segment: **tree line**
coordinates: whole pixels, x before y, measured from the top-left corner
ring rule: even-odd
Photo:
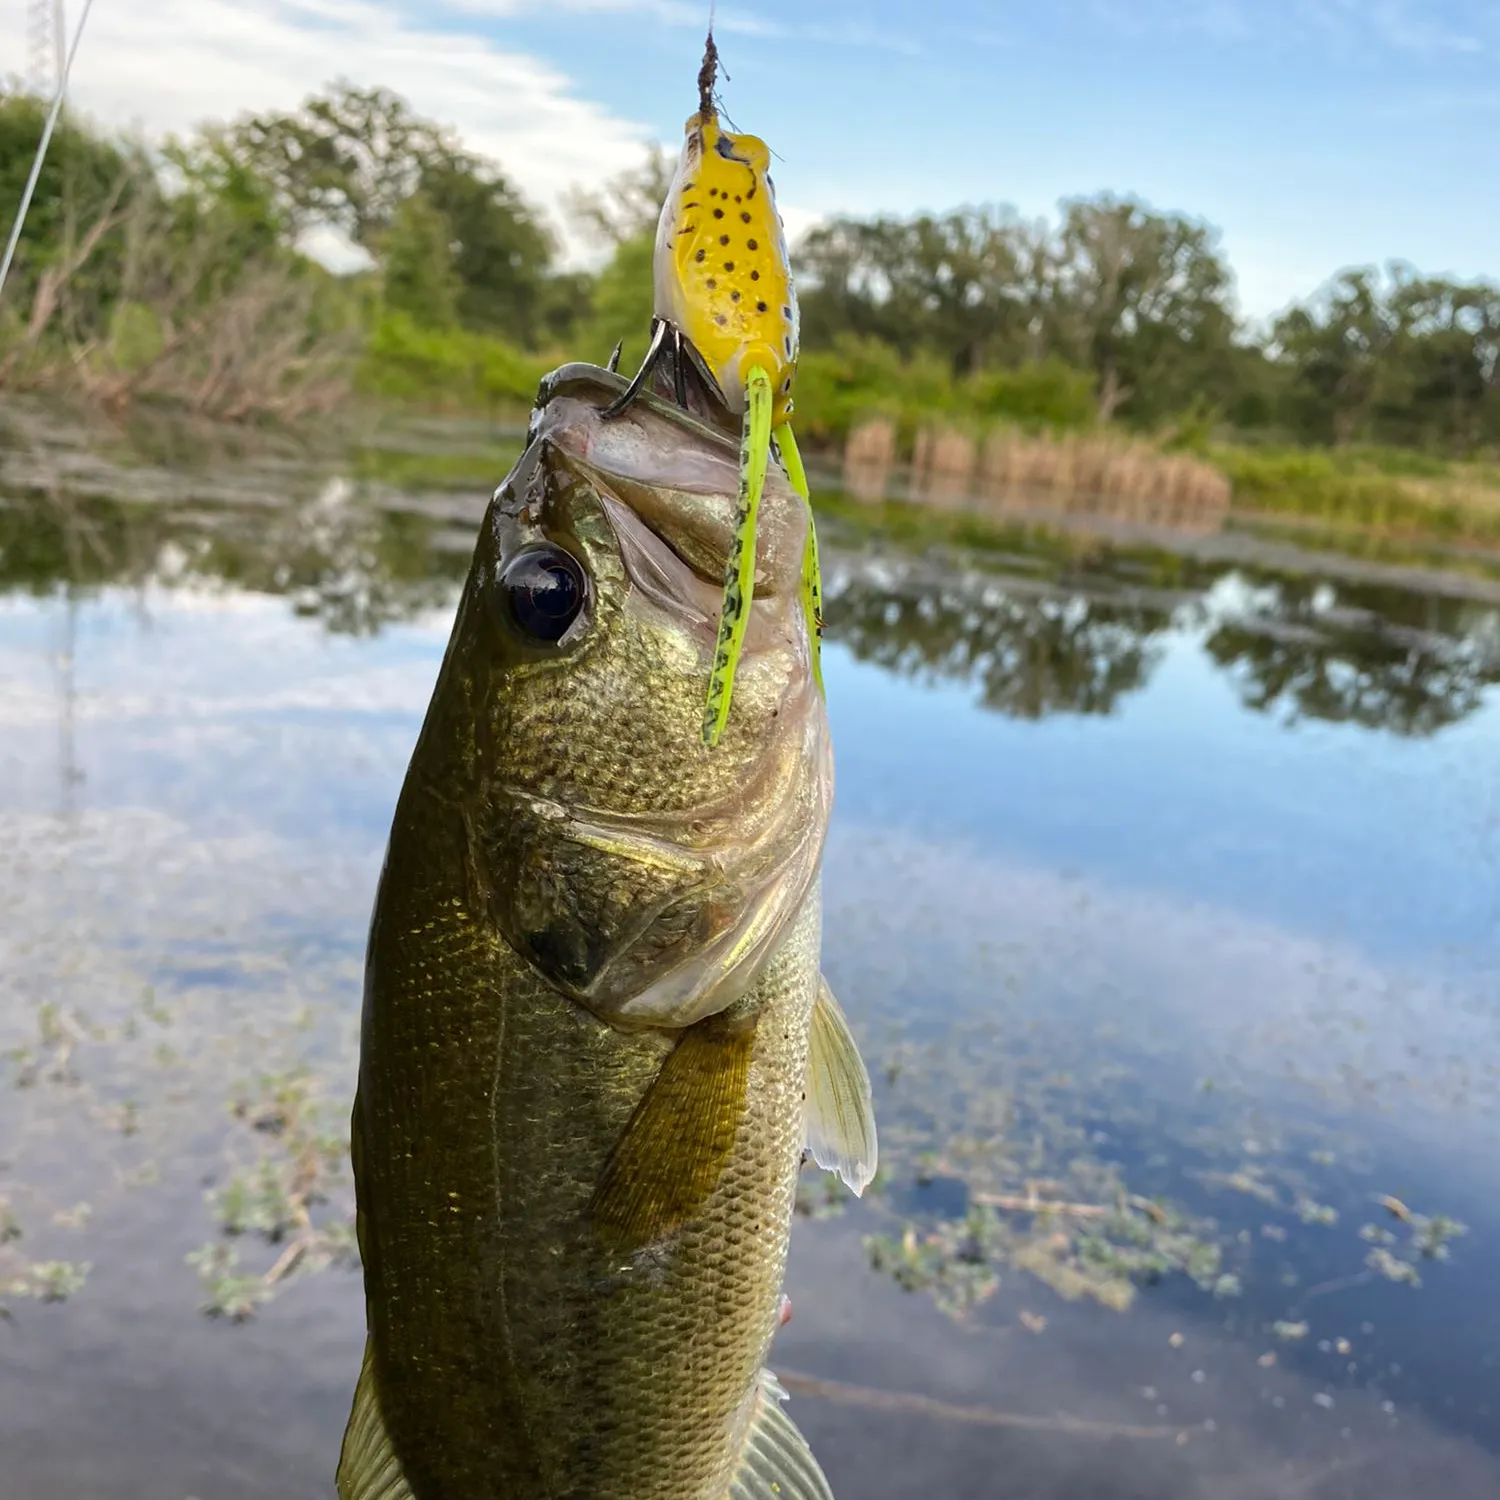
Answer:
[[[452,130],[420,116],[392,90],[337,83],[293,111],[248,115],[150,150],[67,119],[53,142],[0,324],[0,378],[15,367],[16,355],[64,340],[75,367],[118,372],[162,367],[209,333],[223,344],[223,306],[249,298],[237,336],[254,347],[279,328],[280,380],[291,378],[331,339],[353,339],[384,319],[418,335],[495,340],[534,354],[600,358],[618,337],[639,345],[649,318],[651,237],[672,161],[657,153],[598,193],[574,195],[568,210],[605,252],[598,271],[563,270],[558,236],[494,163],[467,149]],[[1006,207],[963,207],[944,214],[834,218],[813,228],[794,249],[806,352],[839,352],[891,382],[977,382],[1023,402],[1027,383],[1086,392],[1087,417],[1142,428],[1224,425],[1243,435],[1318,445],[1381,443],[1460,455],[1500,444],[1500,286],[1422,274],[1405,264],[1347,269],[1256,332],[1236,317],[1231,269],[1213,227],[1123,196],[1066,200],[1055,222],[1025,219]],[[41,126],[41,102],[13,88],[0,96],[0,199],[17,203]],[[295,248],[318,224],[334,225],[371,256],[372,270],[334,278]],[[196,382],[219,356],[200,352],[191,367]]]

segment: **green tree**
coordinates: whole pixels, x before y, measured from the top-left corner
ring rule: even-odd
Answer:
[[[457,310],[460,323],[473,330],[498,332],[529,347],[537,340],[543,286],[555,249],[553,237],[497,169],[463,152],[436,157],[423,163],[418,178],[418,191],[447,222],[451,238],[453,271],[458,283]]]
[[[362,89],[339,79],[322,95],[311,96],[293,113],[245,116],[227,128],[223,136],[228,146],[257,176],[273,184],[280,206],[296,231],[320,221],[344,230],[355,243],[371,251],[401,205],[418,187],[423,164],[460,152],[456,140],[442,128],[414,114],[404,99],[385,88]]]
[[[40,175],[5,293],[4,322],[9,335],[32,345],[55,319],[63,286],[69,289],[69,315],[87,325],[96,324],[118,294],[125,244],[122,222],[128,205],[138,196],[157,197],[155,179],[144,153],[130,144],[108,140],[64,111],[54,132]],[[29,176],[46,117],[46,102],[15,90],[0,92],[0,195],[13,213]]]
[[[448,224],[459,321],[471,330],[498,332],[523,343],[533,343],[539,332],[543,285],[556,248],[551,233],[495,165],[464,149],[451,130],[417,115],[399,95],[385,88],[363,89],[341,80],[290,114],[250,116],[229,127],[223,139],[252,173],[273,184],[277,205],[294,231],[320,221],[340,228],[381,262],[397,215],[418,193]]]
[[[117,193],[122,180],[132,175],[140,156],[133,148],[105,139],[77,121],[65,109],[54,132],[39,177],[19,255],[18,267],[59,253],[69,230],[88,220]],[[20,202],[45,122],[48,104],[37,96],[15,90],[0,90],[0,196],[8,216]]]
[[[617,342],[622,346],[621,368],[632,370],[643,356],[654,311],[653,255],[658,223],[675,171],[677,154],[661,147],[650,149],[639,164],[618,174],[597,190],[573,190],[564,199],[569,217],[584,237],[608,253],[606,261],[594,275],[578,275],[569,286],[565,278],[555,278],[547,304],[556,307],[560,295],[571,295],[574,316],[571,328],[562,330],[560,316],[553,316],[553,327],[575,339],[581,355],[602,361]]]
[[[1012,361],[1041,352],[1035,341],[1042,269],[1046,260],[1044,232],[1023,222],[1010,209],[963,208],[942,216],[922,215],[912,218],[839,219],[809,231],[795,257],[808,347],[828,347],[846,333],[891,344],[907,359],[924,349],[944,357],[955,375],[967,375],[989,363]]]
[[[1211,384],[1223,385],[1234,331],[1231,275],[1217,248],[1215,230],[1179,215],[1160,215],[1135,200],[1104,197],[1066,202],[1047,294],[1051,342],[1096,375],[1100,419],[1108,420],[1127,402],[1135,420],[1152,420],[1188,404]]]
[[[1292,418],[1302,437],[1343,444],[1364,433],[1376,398],[1383,366],[1388,363],[1397,331],[1383,299],[1374,267],[1344,270],[1305,305],[1294,307],[1274,323],[1272,350],[1295,374],[1290,403]]]
[[[617,341],[622,345],[621,369],[632,371],[644,355],[653,311],[652,267],[655,235],[653,228],[641,230],[616,246],[610,258],[594,280],[591,292],[592,316],[588,325],[589,357],[602,360]]]
[[[677,158],[675,153],[659,147],[650,150],[639,166],[622,171],[597,191],[573,190],[564,198],[568,213],[580,230],[596,243],[608,247],[617,247],[644,234],[654,235],[674,174]]]
[[[417,325],[434,329],[457,325],[462,287],[456,268],[452,229],[447,219],[420,190],[400,204],[381,240],[384,305],[411,318]]]
[[[1372,266],[1343,271],[1305,303],[1289,310],[1274,326],[1271,353],[1287,375],[1286,409],[1290,426],[1305,440],[1343,444],[1358,440],[1466,451],[1500,437],[1500,288],[1485,282],[1464,283],[1421,275],[1408,265],[1393,261],[1383,275]]]
[[[1376,416],[1381,440],[1466,451],[1500,435],[1500,288],[1483,282],[1467,284],[1419,275],[1407,266],[1392,266],[1387,303],[1397,334],[1392,354],[1396,369],[1381,391],[1382,405]]]
[[[249,263],[284,255],[290,239],[290,221],[277,199],[274,185],[236,154],[221,128],[210,126],[185,139],[169,138],[161,155],[175,178],[171,206],[179,244],[211,238],[216,250],[216,262],[207,280],[213,285],[234,281]]]

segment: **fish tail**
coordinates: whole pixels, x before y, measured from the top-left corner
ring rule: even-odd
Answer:
[[[792,486],[807,505],[807,529],[802,562],[801,587],[802,606],[807,625],[814,676],[820,692],[825,693],[821,665],[821,642],[823,630],[822,589],[815,520],[810,500],[810,489],[798,447],[790,423],[783,422],[773,433],[782,462]]]
[[[727,562],[719,625],[702,727],[703,742],[712,748],[721,737],[730,709],[733,678],[742,649],[752,603],[756,557],[756,521],[769,459],[773,394],[770,377],[763,367],[755,364],[746,374],[746,402],[740,456],[740,473],[735,529]]]

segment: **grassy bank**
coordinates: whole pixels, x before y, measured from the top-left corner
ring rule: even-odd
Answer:
[[[1336,536],[1500,547],[1500,459],[1462,461],[1405,449],[1361,447],[1317,449],[1210,439],[1207,418],[1195,416],[1153,436],[1097,423],[1089,378],[1061,363],[1046,361],[960,379],[931,359],[902,362],[894,350],[870,340],[843,339],[832,349],[808,351],[799,364],[795,421],[804,446],[826,472],[856,453],[862,434],[883,430],[883,464],[923,471],[938,488],[950,458],[981,487],[1042,490],[1059,505],[1088,500],[1088,491],[1150,496],[1181,490],[1186,505],[1223,511],[1213,492],[1217,475],[1228,481],[1232,513]],[[156,337],[144,356],[127,350],[129,329],[118,318],[109,338],[83,361],[58,359],[85,396],[98,397],[104,370],[113,376],[108,391],[199,409],[198,391],[210,385],[258,414],[274,415],[283,400],[298,415],[281,368],[296,365],[290,379],[302,398],[312,394],[305,377],[316,369],[318,398],[306,404],[325,415],[348,394],[368,418],[463,417],[508,429],[523,426],[542,374],[570,357],[602,357],[602,349],[526,351],[507,340],[454,327],[432,328],[368,300],[361,311],[348,298],[337,331],[301,344],[296,360],[243,359],[244,372],[214,380],[202,358],[167,359]],[[401,463],[404,478],[415,482],[432,466],[462,470],[463,459],[445,465],[442,454],[418,454]],[[224,365],[222,330],[217,322],[200,330],[194,346],[215,349],[214,372]],[[263,324],[250,333],[257,304],[236,310],[247,355],[258,344]],[[45,346],[28,350],[35,387],[49,388]],[[295,342],[278,329],[265,332],[285,349]],[[368,455],[372,471],[395,459]],[[212,402],[203,415],[224,415]],[[920,525],[920,511],[901,524]],[[1109,474],[1102,486],[1087,476]]]
[[[1232,481],[1234,510],[1312,522],[1325,529],[1355,531],[1387,537],[1421,537],[1455,543],[1500,544],[1500,462],[1448,460],[1403,450],[1355,448],[1331,451],[1215,445],[1204,455]]]
[[[510,417],[524,423],[542,376],[566,357],[534,355],[500,339],[455,328],[439,329],[423,328],[401,313],[386,312],[375,321],[360,356],[354,378],[355,392],[367,402],[448,415],[481,415],[493,418]]]
[[[1500,544],[1500,460],[1461,461],[1404,449],[1361,447],[1328,450],[1208,440],[1204,421],[1186,422],[1153,437],[1119,434],[1095,421],[1092,393],[1086,376],[1052,361],[957,380],[933,361],[903,362],[886,346],[853,339],[805,354],[798,369],[796,424],[805,448],[828,462],[841,460],[851,436],[874,421],[889,423],[892,461],[920,460],[924,433],[956,433],[982,453],[1000,432],[1016,451],[1029,440],[1039,473],[1056,466],[1073,451],[1120,449],[1139,471],[1157,453],[1164,480],[1189,458],[1229,480],[1233,511],[1394,538],[1417,537],[1457,543]],[[407,409],[483,415],[493,420],[523,421],[541,375],[568,355],[530,355],[502,341],[457,330],[424,330],[400,315],[387,314],[376,324],[361,358],[354,389],[366,400]],[[1076,457],[1064,465],[1077,473],[1083,466]]]

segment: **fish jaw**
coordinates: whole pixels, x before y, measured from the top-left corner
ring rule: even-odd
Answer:
[[[600,1017],[623,1027],[683,1028],[732,1004],[753,984],[816,881],[833,795],[832,748],[798,591],[806,508],[785,483],[772,494],[758,556],[766,587],[755,596],[728,734],[711,754],[699,741],[702,693],[711,666],[719,592],[714,576],[732,539],[737,454],[733,441],[649,399],[608,424],[598,414],[614,393],[602,378],[573,383],[544,402],[533,422],[531,444],[493,500],[449,651],[465,710],[481,706],[478,776],[471,798],[472,864],[486,877],[488,909],[507,942],[553,986]],[[530,650],[511,660],[480,599],[514,554],[541,539],[567,543],[589,577],[589,611],[555,649]]]
[[[717,617],[726,563],[734,540],[740,469],[739,431],[731,437],[685,422],[679,415],[643,399],[609,422],[600,419],[598,405],[581,395],[561,394],[549,402],[535,430],[607,492],[615,494],[710,586],[711,612]],[[806,504],[775,465],[768,467],[757,519],[755,597],[773,598],[790,594],[798,587],[807,526]]]

